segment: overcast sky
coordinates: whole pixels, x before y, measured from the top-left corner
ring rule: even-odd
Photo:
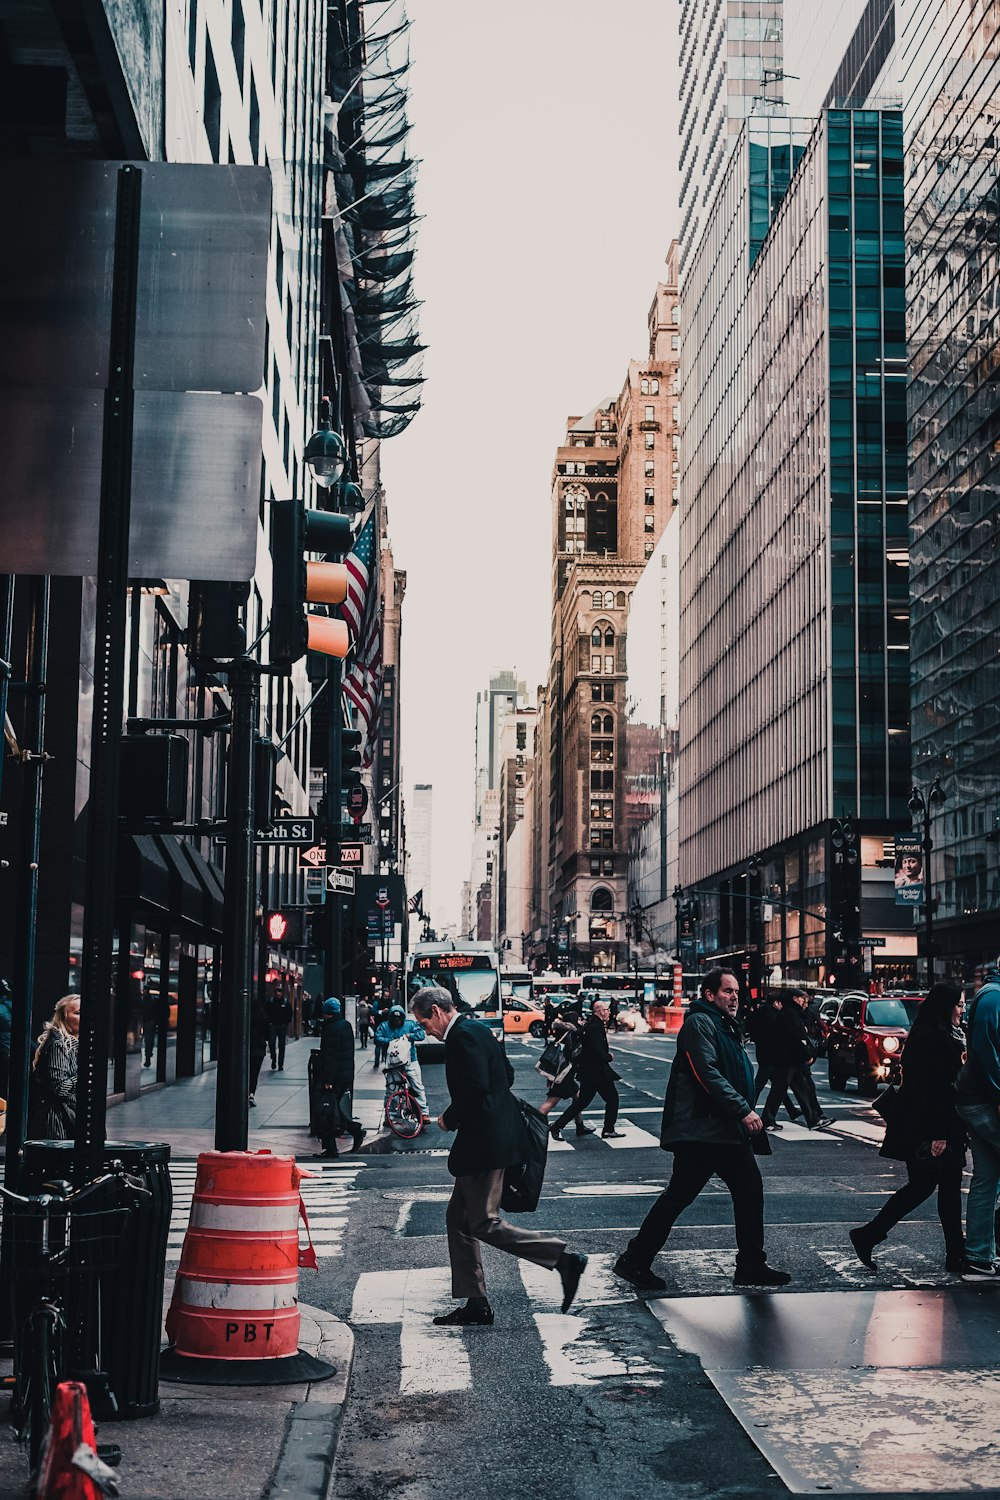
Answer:
[[[383,444],[383,470],[396,563],[408,576],[402,644],[402,753],[404,794],[418,781],[434,784],[433,915],[437,922],[457,920],[472,847],[475,697],[494,671],[513,667],[533,691],[547,673],[550,626],[550,475],[567,415],[584,413],[622,386],[628,359],[646,353],[646,317],[677,222],[676,5],[669,0],[508,0],[500,6],[477,0],[406,0],[412,23],[411,113],[413,150],[420,158],[417,278],[427,356],[423,406],[406,433]]]

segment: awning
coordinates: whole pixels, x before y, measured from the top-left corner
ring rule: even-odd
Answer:
[[[162,852],[169,872],[170,903],[169,907],[173,923],[184,924],[200,930],[204,920],[202,888],[175,835],[165,834],[154,836],[154,840]]]
[[[119,842],[116,879],[116,898],[130,906],[148,906],[164,912],[169,911],[171,903],[170,871],[155,837],[151,835],[124,835]]]
[[[180,844],[179,848],[182,855],[189,865],[196,880],[201,894],[201,918],[200,925],[203,932],[221,938],[224,907],[224,894],[221,873],[195,849],[187,844]]]

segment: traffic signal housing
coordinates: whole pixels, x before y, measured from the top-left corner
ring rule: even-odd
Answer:
[[[360,731],[344,728],[341,732],[341,788],[350,788],[361,784],[362,755],[361,751],[362,735]]]
[[[332,512],[307,509],[302,499],[272,503],[271,538],[273,576],[270,630],[270,658],[273,664],[288,667],[311,651],[343,659],[349,653],[350,637],[345,620],[306,612],[307,603],[338,605],[346,600],[348,575],[345,563],[330,561],[331,555],[345,556],[354,541],[351,517]],[[323,562],[307,562],[305,553],[323,554]]]

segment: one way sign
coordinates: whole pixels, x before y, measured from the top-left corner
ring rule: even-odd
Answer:
[[[309,847],[300,847],[298,851],[298,868],[306,867],[315,869],[327,865],[326,844],[316,844]]]

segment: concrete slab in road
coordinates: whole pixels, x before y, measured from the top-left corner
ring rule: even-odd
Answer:
[[[697,1355],[714,1385],[765,1458],[792,1492],[882,1493],[997,1492],[1000,1488],[1000,1391],[995,1372],[1000,1303],[994,1290],[957,1289],[934,1291],[876,1291],[659,1299],[647,1304],[680,1349]]]

